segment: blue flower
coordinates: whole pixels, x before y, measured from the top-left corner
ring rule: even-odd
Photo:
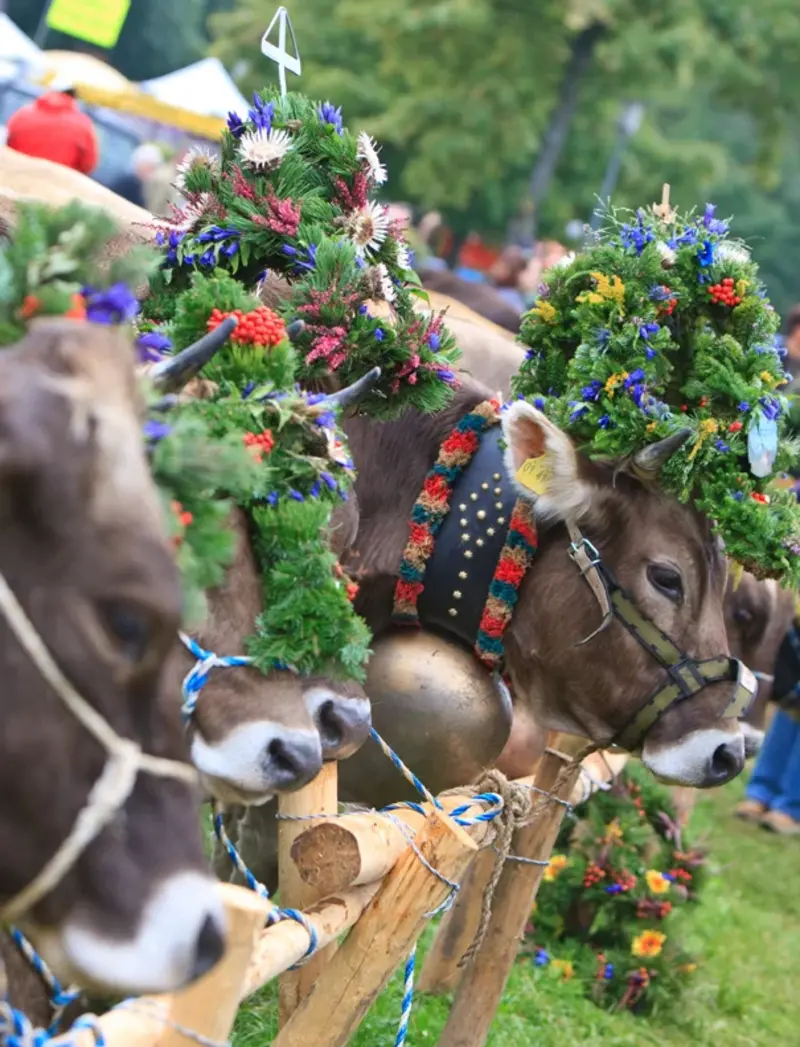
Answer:
[[[155,238],[155,242],[157,246],[164,246],[166,242],[166,239],[162,231],[157,231]]]
[[[604,328],[598,328],[595,332],[595,337],[601,349],[605,349],[611,336],[611,330]]]
[[[610,885],[605,888],[605,893],[612,895],[622,892],[623,888],[621,884],[615,883]]]
[[[747,412],[750,410],[751,406],[747,401],[742,401],[737,405],[737,409],[741,412]]]
[[[671,249],[675,250],[681,246],[694,246],[698,241],[698,234],[696,229],[692,227],[688,227],[680,234],[666,242]]]
[[[239,249],[239,244],[237,240],[232,240],[231,242],[225,245],[222,249],[222,253],[227,257],[231,257],[237,253]]]
[[[318,106],[317,111],[320,120],[324,123],[333,126],[337,134],[341,136],[343,133],[343,120],[341,107],[334,107],[331,103],[326,101]]]
[[[267,495],[266,499],[269,504],[273,506],[277,504],[279,497],[278,493],[274,491]]]
[[[729,445],[725,443],[722,439],[717,439],[715,442],[715,446],[720,452],[724,453],[730,451]]]
[[[539,967],[546,966],[550,961],[550,957],[546,950],[542,948],[538,948],[535,953],[534,960],[534,964]]]
[[[338,489],[339,496],[342,501],[347,501],[349,497],[348,492],[343,486],[339,486]]]
[[[614,973],[614,967],[613,963],[608,962],[610,963],[606,963],[603,972],[603,976],[605,980],[612,980]]]
[[[651,360],[657,356],[657,350],[648,344],[645,350],[646,359]]]
[[[331,491],[335,491],[337,486],[336,481],[330,473],[324,471],[320,474],[320,478],[326,485]]]
[[[155,420],[147,420],[143,426],[143,433],[146,439],[154,443],[159,441],[171,433],[173,427],[167,423]]]
[[[299,502],[304,502],[305,500],[304,496],[298,491],[296,489],[290,488],[289,493],[290,498]]]
[[[638,329],[639,336],[644,340],[648,340],[650,336],[658,333],[660,329],[659,324],[652,322],[648,322],[640,325]]]
[[[723,220],[718,220],[714,218],[716,209],[716,205],[707,202],[704,215],[702,222],[704,226],[710,233],[721,235],[727,232],[728,228],[728,222]]]
[[[189,267],[194,265],[196,257],[194,253],[184,254],[182,265]]]
[[[649,400],[645,385],[641,383],[635,383],[629,390],[632,398],[635,404],[639,409],[644,410],[646,409],[648,398]]]
[[[306,401],[309,406],[313,406],[323,401],[326,397],[326,393],[310,393],[306,395]]]
[[[162,359],[163,355],[172,349],[172,341],[159,331],[150,331],[142,334],[137,338],[135,347],[138,355],[139,361],[143,363],[158,362]]]
[[[653,285],[650,290],[649,294],[649,298],[654,301],[666,301],[673,297],[676,297],[671,290],[664,285]]]
[[[732,497],[737,501],[742,501],[744,497],[743,491],[734,491]]]
[[[525,349],[525,356],[527,360],[536,360],[540,359],[541,355],[539,351],[531,349]]]
[[[118,324],[127,322],[133,319],[139,311],[139,304],[135,295],[126,284],[120,282],[113,285],[104,291],[91,291],[87,297],[86,308],[86,319],[94,323],[105,324]]]
[[[644,370],[640,368],[637,368],[628,374],[623,383],[625,389],[631,389],[636,384],[644,380],[646,376]]]
[[[766,396],[759,399],[759,403],[761,406],[764,417],[771,421],[776,419],[781,413],[781,406],[779,401],[773,397]]]
[[[621,233],[620,237],[623,247],[629,249],[634,247],[640,256],[647,243],[653,241],[654,235],[652,228],[644,225],[644,212],[640,209],[637,213],[637,223],[633,224],[626,224],[621,227]]]
[[[216,256],[214,250],[210,248],[201,255],[199,261],[200,265],[204,267],[212,267],[216,265]]]
[[[240,116],[235,111],[230,111],[227,116],[227,126],[231,134],[237,138],[241,137],[245,130],[245,126]]]
[[[438,369],[437,372],[438,377],[443,381],[449,384],[454,383],[456,377],[454,372],[450,370],[446,369]]]
[[[368,308],[367,304],[362,304],[358,310],[359,314],[369,317]]]
[[[544,398],[538,396],[534,397],[533,404],[539,411],[544,411],[545,407],[545,402]]]
[[[588,409],[588,405],[587,404],[574,401],[569,401],[569,405],[572,409],[569,421],[574,422],[578,420]]]
[[[587,386],[583,387],[581,394],[581,398],[585,401],[597,401],[603,388],[603,383],[598,380],[592,380]]]
[[[430,347],[434,352],[438,351],[440,347],[440,338],[438,334],[434,332],[430,332],[427,337],[427,340]]]
[[[374,334],[375,339],[380,342],[384,340],[385,336],[385,332],[379,327],[375,329]]]
[[[605,429],[615,427],[613,422],[609,415],[605,414],[599,419],[597,424],[600,428]]]
[[[241,391],[240,395],[242,399],[248,398],[256,387],[256,381],[249,381]]]
[[[274,113],[274,103],[270,102],[264,103],[260,98],[256,92],[254,92],[253,99],[253,108],[248,110],[248,116],[258,129],[268,132],[271,130]]]
[[[315,481],[311,488],[309,493],[310,497],[314,498],[318,498],[320,493],[320,486],[319,481]]]
[[[698,260],[701,266],[706,267],[711,266],[714,262],[714,250],[713,243],[709,240],[705,240],[699,248],[698,246],[697,254]]]
[[[320,414],[314,420],[316,425],[325,428],[330,428],[335,426],[336,420],[335,413],[332,411],[328,411]]]
[[[366,263],[364,259],[357,255],[354,260],[355,265],[358,269],[362,270],[366,268]]]
[[[297,256],[297,249],[291,245],[287,244],[283,244],[281,248],[282,252],[288,256],[293,257]]]

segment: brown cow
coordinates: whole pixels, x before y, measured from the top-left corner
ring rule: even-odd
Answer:
[[[147,753],[181,762],[187,754],[177,709],[164,687],[164,667],[180,617],[179,579],[143,448],[140,409],[131,345],[113,328],[55,319],[35,322],[23,342],[0,353],[0,423],[3,525],[0,529],[0,571],[61,673],[118,736],[136,743]],[[0,662],[3,674],[3,757],[0,761],[0,912],[18,921],[62,975],[127,993],[178,988],[204,972],[219,958],[223,945],[223,915],[205,864],[198,822],[198,797],[189,782],[141,771],[117,815],[81,850],[53,885],[18,913],[9,903],[41,876],[86,807],[96,810],[95,790],[108,760],[104,749],[59,696],[66,684],[51,683],[10,626],[15,613],[6,609],[0,617]]]

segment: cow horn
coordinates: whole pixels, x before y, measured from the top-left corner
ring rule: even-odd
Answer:
[[[689,438],[693,431],[689,428],[682,428],[664,439],[648,445],[636,452],[632,460],[632,471],[639,478],[645,480],[655,480],[666,462]]]
[[[301,319],[297,319],[286,325],[286,334],[290,342],[295,343],[305,327],[305,322]]]
[[[359,402],[373,389],[381,375],[381,368],[376,366],[361,378],[351,385],[327,397],[324,402],[327,407],[335,407],[343,409]]]
[[[236,317],[228,317],[215,328],[195,343],[179,353],[157,364],[151,371],[149,376],[157,389],[163,393],[177,392],[185,386],[211,359],[227,340],[237,323]]]

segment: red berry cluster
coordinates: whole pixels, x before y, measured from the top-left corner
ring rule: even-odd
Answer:
[[[655,918],[662,920],[666,918],[672,910],[672,903],[668,901],[658,902],[648,899],[644,899],[638,902],[636,916],[640,919],[650,919]]]
[[[606,874],[602,868],[594,862],[590,862],[587,866],[584,874],[583,883],[584,888],[593,886],[602,880]]]
[[[659,309],[660,314],[663,316],[671,316],[677,304],[678,300],[676,297],[669,297],[663,301]],[[671,290],[667,285],[662,285],[661,290],[665,295],[671,294]]]
[[[214,307],[207,323],[208,331],[214,330],[225,319],[230,316],[236,317],[238,323],[231,335],[231,342],[237,345],[249,345],[271,347],[280,343],[286,335],[284,322],[276,313],[264,306],[247,313],[237,309],[230,312],[222,312]]]
[[[669,870],[669,871],[674,880],[686,883],[691,883],[692,879],[691,873],[681,868],[675,868]]]
[[[728,425],[728,430],[733,433],[741,431],[743,427],[743,423],[737,420]]]
[[[184,530],[190,526],[193,521],[193,513],[184,510],[180,502],[173,500],[171,503],[172,510],[180,525]],[[182,544],[183,538],[183,534],[178,534],[173,537],[173,545],[177,548]]]
[[[258,462],[261,461],[265,455],[270,453],[275,443],[271,430],[267,429],[258,434],[248,432],[244,434],[243,439],[244,444],[251,449]]]
[[[616,875],[615,882],[621,887],[623,892],[626,892],[635,888],[638,879],[626,869],[624,869]]]
[[[742,300],[740,296],[735,293],[734,279],[730,277],[726,277],[720,283],[709,286],[709,295],[714,303],[734,307],[739,305]]]

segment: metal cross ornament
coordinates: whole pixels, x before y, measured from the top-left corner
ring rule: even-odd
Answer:
[[[261,45],[261,50],[264,55],[277,64],[279,72],[279,84],[282,97],[286,96],[287,91],[286,80],[286,70],[299,76],[301,72],[301,63],[297,43],[288,11],[284,6],[280,6],[276,12],[262,38]],[[278,30],[278,41],[277,45],[271,42],[269,38],[277,24]],[[287,51],[287,28],[293,53]]]

